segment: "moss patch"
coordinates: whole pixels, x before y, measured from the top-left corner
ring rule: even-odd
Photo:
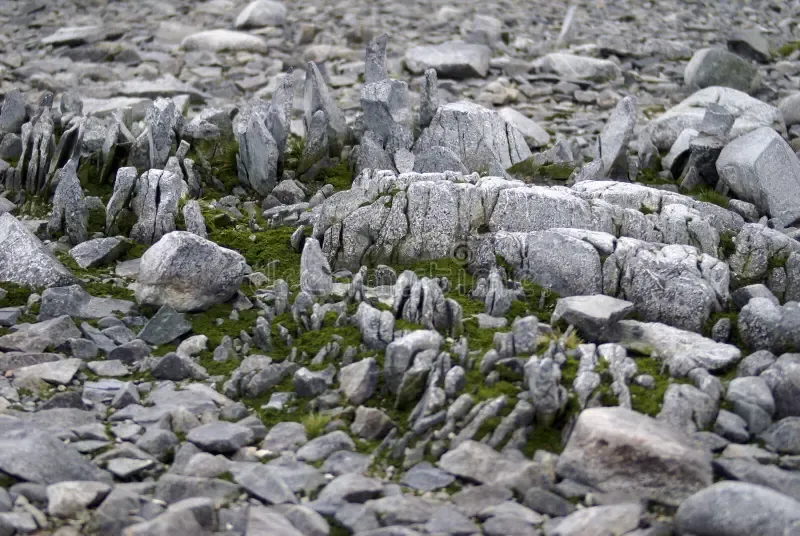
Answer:
[[[705,202],[717,205],[727,209],[729,204],[730,199],[712,189],[705,186],[700,186],[690,191],[689,194],[698,201]]]
[[[779,47],[776,51],[777,55],[784,57],[790,56],[792,54],[800,48],[800,41],[793,41],[784,44]]]
[[[40,293],[42,289],[34,289],[8,282],[1,282],[0,286],[6,293],[5,297],[0,300],[0,307],[17,307],[27,305],[28,300],[30,295],[34,293]]]
[[[576,166],[566,163],[555,163],[539,165],[535,163],[533,157],[531,157],[514,165],[507,169],[507,172],[514,177],[528,183],[547,179],[563,181],[567,180],[571,175]]]

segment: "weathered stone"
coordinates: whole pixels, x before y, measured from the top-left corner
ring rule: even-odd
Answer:
[[[179,311],[189,311],[204,310],[211,306],[229,300],[239,288],[245,272],[245,260],[239,253],[218,246],[214,243],[191,233],[180,231],[175,231],[165,236],[145,252],[137,279],[136,298],[139,303],[151,305],[160,305],[167,304]]]
[[[255,0],[248,4],[238,15],[234,23],[235,28],[240,29],[260,28],[268,26],[280,26],[284,24],[286,20],[286,8],[281,2],[270,0]]]
[[[34,288],[71,285],[77,282],[77,278],[69,272],[41,242],[26,227],[10,214],[7,213],[0,215],[0,280]]]
[[[602,295],[594,295],[592,296],[578,296],[558,299],[552,316],[551,323],[555,324],[562,321],[575,327],[587,340],[605,340],[607,330],[617,322],[633,312],[634,307],[633,303]]]
[[[687,65],[684,74],[684,80],[687,86],[691,86],[701,89],[713,86],[729,87],[743,92],[752,93],[759,87],[761,81],[757,70],[748,62],[735,54],[719,48],[704,48],[697,51]]]
[[[676,505],[692,494],[712,484],[711,454],[696,445],[682,432],[648,417],[623,408],[596,408],[584,410],[580,415],[564,451],[559,458],[556,471],[563,478],[569,478],[595,486],[604,491],[630,491],[667,504]],[[661,467],[670,467],[669,472],[662,471]]]
[[[217,29],[213,30],[208,30],[189,35],[184,38],[181,45],[186,51],[206,51],[210,52],[231,51],[245,51],[263,53],[267,53],[267,46],[265,41],[260,37],[243,32],[239,32],[225,29]]]
[[[417,47],[409,49],[405,54],[404,61],[407,68],[414,74],[421,74],[428,69],[434,69],[439,77],[446,78],[461,79],[477,77],[485,77],[488,73],[491,51],[488,46],[477,44],[468,44],[460,42],[448,42],[442,44]]]
[[[543,71],[554,73],[562,77],[574,79],[585,79],[601,83],[610,81],[620,77],[621,69],[614,62],[594,58],[561,53],[550,53],[539,60],[539,66]]]

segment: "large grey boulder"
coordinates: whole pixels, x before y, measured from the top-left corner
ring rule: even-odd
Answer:
[[[788,302],[785,306],[776,305],[773,301],[766,298],[753,298],[740,312],[738,323],[739,332],[743,342],[754,350],[769,350],[778,355],[787,352],[795,352],[800,351],[800,333],[797,329],[800,325],[800,305],[796,302]]]
[[[488,74],[491,52],[489,47],[479,44],[469,44],[461,42],[449,42],[436,45],[421,46],[409,49],[404,56],[404,62],[409,71],[415,74],[421,74],[428,69],[434,69],[440,78],[466,79],[464,78],[484,77]]]
[[[218,52],[223,50],[228,51],[244,51],[261,53],[263,54],[267,52],[267,44],[262,38],[247,33],[224,29],[216,29],[203,31],[186,36],[180,44],[186,51],[197,51]]]
[[[715,86],[699,90],[648,124],[645,129],[655,146],[662,151],[668,151],[683,130],[689,128],[700,131],[706,109],[710,103],[717,104],[733,115],[735,119],[730,135],[732,139],[761,127],[775,127],[782,131],[785,127],[780,112],[777,108],[735,89]]]
[[[621,68],[611,61],[563,53],[551,53],[538,60],[538,66],[542,71],[556,74],[564,78],[589,80],[600,83],[614,80],[621,75]]]
[[[713,481],[710,452],[692,442],[688,436],[667,424],[630,410],[619,408],[589,408],[580,414],[565,449],[559,458],[556,468],[557,475],[594,486],[603,491],[632,493],[670,505],[676,506],[692,494],[710,485]]]
[[[191,311],[204,310],[215,304],[227,302],[236,293],[244,277],[246,264],[243,256],[236,252],[219,246],[214,243],[191,233],[180,231],[175,231],[168,234],[147,250],[142,258],[135,295],[138,302],[142,304],[157,305],[169,304],[178,311]]]
[[[754,92],[760,85],[760,77],[757,69],[749,62],[736,54],[720,48],[705,48],[697,51],[687,65],[684,72],[684,80],[687,86],[701,89],[712,86],[728,87],[748,93]]]
[[[281,2],[270,0],[256,0],[249,3],[239,14],[236,18],[234,25],[236,29],[242,29],[259,28],[269,26],[280,26],[284,24],[286,19],[286,8]]]
[[[460,101],[439,107],[430,125],[423,132],[414,146],[415,155],[421,153],[435,146],[442,146],[454,151],[470,172],[474,171],[495,176],[504,176],[506,169],[530,157],[531,153],[522,133],[493,111],[468,101]]]
[[[795,194],[800,186],[800,161],[792,149],[774,129],[763,127],[738,137],[722,150],[716,164],[720,179],[739,199],[753,203],[762,212],[778,220],[785,225],[791,225],[800,215],[800,201]]]
[[[751,536],[757,534],[763,536],[787,536],[795,533],[800,527],[800,502],[778,492],[762,486],[739,482],[719,482],[687,498],[680,506],[676,514],[675,523],[678,533],[683,535],[704,536]]]
[[[71,285],[78,282],[77,278],[65,267],[52,254],[30,230],[9,213],[0,215],[0,281],[13,283],[34,288]]]
[[[775,419],[782,419],[789,417],[800,417],[800,354],[786,354],[779,357],[776,362],[763,372],[761,377],[765,379],[772,392],[775,403]]]

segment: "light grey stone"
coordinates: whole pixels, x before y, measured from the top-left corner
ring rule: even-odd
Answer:
[[[267,53],[267,44],[262,38],[247,33],[224,29],[216,29],[203,31],[186,36],[180,44],[186,51],[205,51],[209,52],[232,51],[244,51],[260,53]]]
[[[281,2],[270,0],[255,0],[248,4],[237,16],[233,26],[237,29],[241,29],[260,28],[268,26],[282,26],[286,20],[286,8]]]
[[[77,282],[77,278],[55,258],[53,254],[41,243],[39,239],[10,213],[0,214],[0,280],[34,288],[71,285]]]
[[[684,81],[687,86],[694,87],[701,89],[713,86],[727,87],[750,93],[754,92],[760,85],[761,80],[757,69],[744,59],[726,50],[719,48],[704,48],[696,51],[684,70]]]
[[[709,452],[695,444],[682,432],[644,415],[622,408],[595,408],[584,410],[580,415],[564,451],[559,458],[556,471],[563,478],[569,478],[593,485],[604,491],[630,491],[669,504],[679,504],[693,493],[712,484],[711,456]],[[672,471],[666,475],[659,468],[663,464],[672,467]],[[639,459],[642,463],[631,463]]]
[[[604,60],[588,57],[562,53],[551,53],[538,60],[539,68],[543,71],[553,73],[565,78],[576,79],[585,79],[600,83],[614,80],[621,75],[621,70],[616,64],[608,60]]]
[[[439,77],[446,78],[460,79],[480,77],[484,77],[488,74],[491,52],[489,47],[479,44],[468,44],[461,42],[447,42],[441,44],[416,47],[409,49],[404,56],[404,62],[407,68],[414,74],[421,74],[428,69],[434,69]]]

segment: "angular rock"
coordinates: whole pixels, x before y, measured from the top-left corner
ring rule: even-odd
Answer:
[[[559,458],[556,471],[563,478],[568,478],[592,485],[606,492],[620,491],[631,492],[671,505],[677,505],[692,494],[712,484],[711,454],[698,446],[680,431],[644,415],[622,408],[595,408],[584,410],[580,415],[564,451]],[[662,467],[671,467],[668,472],[662,471]]]
[[[324,296],[330,293],[332,286],[332,275],[330,266],[327,259],[321,249],[319,242],[312,238],[308,238],[304,243],[303,251],[301,256],[300,277],[300,283],[301,289],[311,295]]]
[[[263,39],[257,36],[246,33],[223,29],[214,29],[196,33],[186,36],[180,44],[186,51],[204,51],[211,52],[230,51],[234,52],[239,51],[243,51],[254,52],[263,54],[267,52],[267,44]]]
[[[613,80],[621,75],[621,70],[616,64],[610,61],[562,53],[551,53],[538,60],[540,68],[544,71],[554,73],[562,77],[572,79],[585,79],[601,83]]]
[[[260,28],[268,26],[282,26],[286,20],[286,8],[281,2],[270,0],[255,0],[248,4],[239,14],[236,18],[233,26],[237,29],[241,29]]]
[[[605,340],[607,331],[612,326],[633,312],[634,308],[633,303],[602,295],[595,295],[591,296],[579,296],[560,298],[557,302],[550,322],[554,324],[562,321],[570,325],[575,326],[579,333],[588,340]]]
[[[488,46],[477,44],[467,44],[460,42],[447,42],[437,45],[422,46],[409,49],[404,56],[404,62],[407,68],[414,74],[421,74],[428,69],[434,69],[439,77],[446,78],[461,79],[479,77],[484,77],[488,74],[491,51]]]
[[[191,331],[191,324],[185,319],[184,315],[176,312],[175,309],[168,305],[163,305],[151,319],[147,323],[137,337],[146,343],[157,345],[166,344]]]
[[[704,48],[697,51],[687,65],[684,74],[684,80],[687,86],[691,86],[701,89],[713,86],[727,87],[748,93],[754,92],[760,84],[760,77],[756,68],[739,56],[721,48]]]
[[[0,216],[0,281],[9,282],[34,288],[61,286],[71,285],[78,282],[76,277],[56,259],[54,255],[41,243],[39,239],[12,215],[5,213]]]
[[[800,217],[800,204],[792,194],[800,185],[800,162],[789,145],[772,128],[762,127],[739,137],[725,147],[719,157],[716,164],[721,181],[733,191],[738,198],[753,203],[761,211],[780,221],[784,225],[789,226]]]
[[[69,254],[81,268],[87,269],[109,264],[114,261],[128,249],[130,243],[119,237],[107,237],[94,239],[83,242],[70,249]]]
[[[187,440],[193,443],[205,451],[217,454],[232,454],[250,442],[253,437],[253,431],[248,427],[222,421],[217,421],[191,429],[187,435]]]
[[[245,270],[245,260],[239,253],[218,246],[214,243],[191,233],[180,231],[175,231],[166,235],[144,253],[137,281],[136,298],[139,303],[151,305],[162,305],[167,304],[179,311],[193,311],[204,310],[218,303],[223,303],[233,297],[241,284]]]

